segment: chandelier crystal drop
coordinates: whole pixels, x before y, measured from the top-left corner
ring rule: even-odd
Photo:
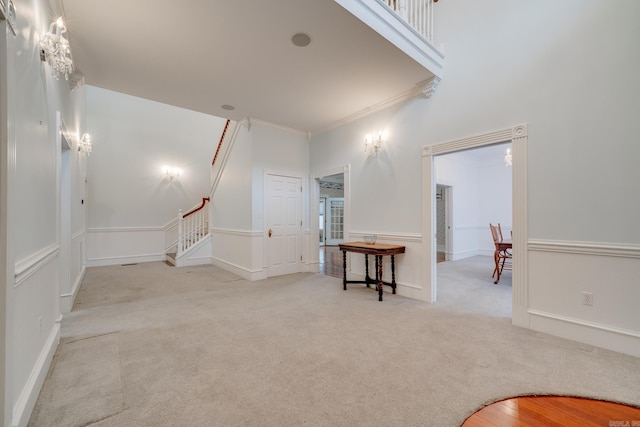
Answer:
[[[83,134],[78,146],[78,150],[84,158],[90,156],[92,149],[92,139],[90,135],[86,133],[84,134]]]
[[[506,152],[504,157],[505,165],[506,167],[512,166],[512,158],[511,149],[507,147]]]
[[[62,73],[67,81],[70,75],[73,71],[73,63],[69,41],[64,35],[67,31],[62,18],[58,18],[56,21],[52,22],[47,33],[43,35],[40,41],[41,55],[42,59],[48,63],[51,68],[52,74],[58,79]]]

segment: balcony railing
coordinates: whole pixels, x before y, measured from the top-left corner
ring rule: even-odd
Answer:
[[[395,12],[406,22],[429,42],[434,43],[433,22],[434,11],[433,4],[438,0],[383,0],[385,4]]]

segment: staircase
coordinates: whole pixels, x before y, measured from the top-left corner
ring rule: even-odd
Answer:
[[[233,132],[229,132],[231,121],[227,120],[211,164],[212,172],[212,178],[210,196],[202,198],[201,203],[193,207],[183,214],[182,210],[178,210],[178,216],[167,227],[165,231],[165,259],[168,264],[179,267],[206,264],[210,264],[212,251],[210,229],[210,211],[209,207],[211,199],[221,175],[235,138],[237,130],[237,122]]]

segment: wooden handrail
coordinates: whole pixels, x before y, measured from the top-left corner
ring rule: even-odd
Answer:
[[[220,139],[214,156],[211,165],[213,166],[215,163],[219,153],[225,136],[230,123],[230,119],[227,119],[226,123],[224,128]]]
[[[203,209],[206,204],[206,203],[210,201],[210,198],[208,197],[204,197],[203,199],[202,197],[202,201],[201,205],[184,214],[183,215],[182,217],[183,219]]]

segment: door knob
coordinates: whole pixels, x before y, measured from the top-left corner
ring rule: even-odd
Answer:
[[[268,237],[271,238],[272,236],[272,229],[269,229],[268,232]]]

